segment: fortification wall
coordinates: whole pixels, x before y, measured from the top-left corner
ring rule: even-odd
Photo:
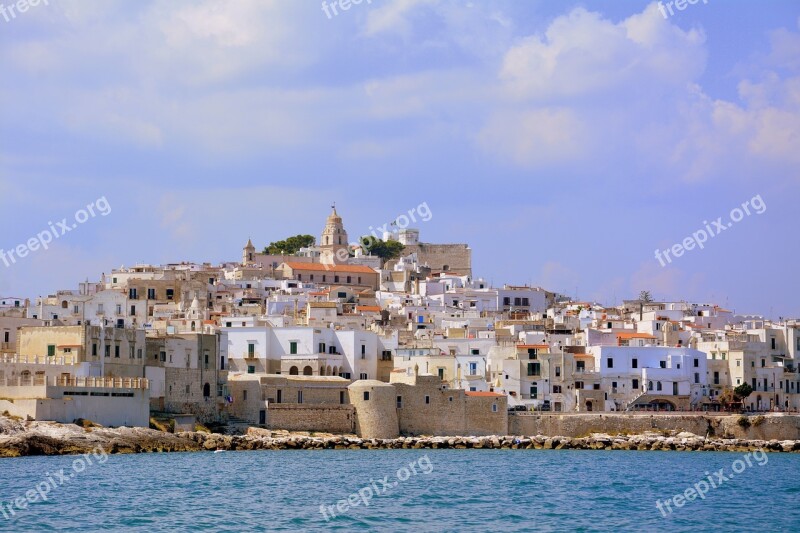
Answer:
[[[267,427],[271,429],[281,429],[291,431],[312,431],[330,433],[353,433],[355,429],[355,407],[348,405],[334,405],[270,404],[267,413]]]
[[[508,433],[515,435],[535,435],[580,437],[595,433],[620,434],[640,434],[645,432],[676,431],[686,431],[702,436],[709,436],[744,439],[771,440],[800,439],[800,416],[794,415],[773,414],[757,416],[727,415],[612,414],[606,413],[558,415],[552,414],[547,415],[516,413],[510,413],[508,419]]]

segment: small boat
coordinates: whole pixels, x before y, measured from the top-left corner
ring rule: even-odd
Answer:
[[[215,449],[213,453],[219,453],[227,451],[223,449],[217,449],[216,451]]]

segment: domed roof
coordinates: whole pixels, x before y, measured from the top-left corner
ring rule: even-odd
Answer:
[[[341,224],[342,220],[341,216],[337,213],[335,206],[332,206],[332,213],[328,216],[327,221],[329,224],[332,223],[336,223]]]

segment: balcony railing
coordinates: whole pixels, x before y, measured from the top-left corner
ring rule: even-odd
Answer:
[[[52,365],[73,365],[78,363],[77,357],[73,355],[48,356],[40,355],[34,356],[3,354],[0,358],[0,362],[12,364],[14,363],[29,364]]]
[[[35,376],[21,376],[14,378],[6,378],[0,381],[0,385],[9,387],[18,386],[49,386],[64,387],[97,388],[136,389],[149,389],[149,380],[145,378],[115,377],[87,377],[47,376]]]

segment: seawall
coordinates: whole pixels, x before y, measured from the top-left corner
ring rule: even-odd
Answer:
[[[732,439],[763,440],[800,440],[800,416],[780,413],[750,416],[742,415],[706,415],[639,413],[535,414],[523,413],[509,413],[509,433],[516,435],[534,435],[580,437],[596,433],[619,435],[643,434],[647,432],[689,432],[696,435]]]

